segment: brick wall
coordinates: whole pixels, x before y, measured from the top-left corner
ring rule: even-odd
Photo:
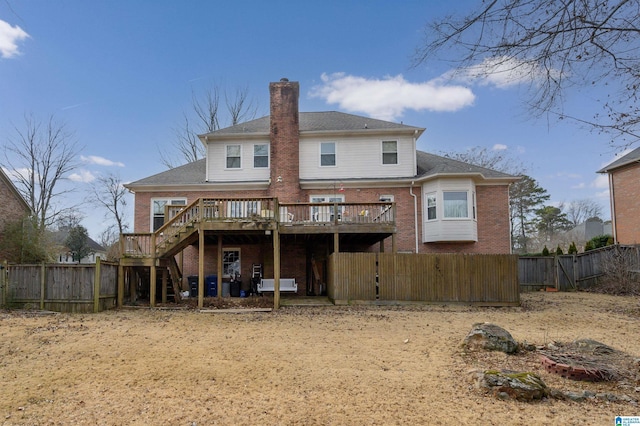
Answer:
[[[615,211],[615,217],[616,235],[618,243],[623,244],[640,244],[640,163],[634,163],[629,165],[615,170],[611,172],[613,183],[613,188]]]
[[[13,222],[21,219],[29,213],[28,209],[25,209],[24,205],[17,197],[15,193],[7,184],[3,178],[0,178],[0,200],[3,200],[0,203],[0,230],[2,230],[7,223]]]
[[[269,84],[270,96],[270,148],[271,154],[270,163],[270,172],[271,184],[268,191],[270,196],[276,197],[283,202],[294,202],[301,199],[299,179],[299,83],[284,79],[279,82],[274,82]]]
[[[420,253],[482,253],[493,254],[510,253],[510,240],[508,198],[508,186],[476,186],[478,218],[478,243],[422,243],[421,224],[421,200],[419,188],[414,188],[413,192],[417,195],[418,219],[418,248]],[[397,222],[396,246],[399,251],[415,251],[414,212],[414,201],[408,187],[404,188],[346,188],[341,193],[348,202],[365,203],[378,201],[382,195],[393,195],[396,203]],[[265,191],[242,191],[231,193],[224,191],[210,192],[190,192],[136,193],[136,211],[135,226],[136,232],[148,232],[150,216],[150,198],[155,197],[180,197],[186,195],[189,203],[200,197],[259,197],[266,196]],[[300,284],[300,293],[304,295],[304,287],[307,277],[307,246],[303,237],[284,236],[281,241],[282,251],[282,277],[295,278]],[[252,263],[262,263],[266,277],[273,277],[273,251],[271,238],[266,236],[262,242],[252,245],[237,245],[223,241],[223,248],[240,248],[243,281],[247,282],[250,276]],[[196,275],[198,271],[198,254],[197,247],[189,247],[184,252],[184,276]],[[217,272],[217,245],[210,244],[205,247],[205,275],[209,275]],[[324,240],[308,243],[316,259],[324,259],[327,250],[333,249],[332,235],[327,235]],[[347,246],[340,247],[345,250],[357,250],[379,251],[379,243],[367,248],[352,242]],[[301,191],[301,198],[307,200],[319,191]],[[385,251],[390,251],[392,247],[391,238],[387,238],[384,243]]]
[[[0,176],[0,239],[3,238],[2,232],[7,224],[13,222],[20,220],[29,214],[29,211],[10,187],[8,182],[5,180],[4,176]],[[4,254],[0,252],[0,261],[4,258]]]

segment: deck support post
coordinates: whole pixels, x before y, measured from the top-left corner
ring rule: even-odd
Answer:
[[[204,287],[205,279],[204,275],[205,239],[203,226],[201,221],[198,228],[199,237],[198,246],[199,251],[198,270],[198,307],[202,310],[204,303]]]
[[[222,234],[219,234],[217,244],[217,298],[219,301],[222,297],[222,290],[223,268],[223,239]]]
[[[273,232],[273,239],[274,261],[274,310],[279,309],[280,303],[280,270],[281,266],[280,251],[280,237],[279,230],[275,229]]]
[[[156,301],[156,289],[157,273],[156,260],[154,259],[150,268],[150,307],[155,307]]]

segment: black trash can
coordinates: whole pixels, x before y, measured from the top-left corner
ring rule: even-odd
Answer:
[[[205,295],[208,297],[217,297],[217,279],[218,279],[217,275],[210,275],[205,277]]]
[[[241,283],[239,280],[235,280],[230,282],[230,293],[231,297],[240,297]]]
[[[198,285],[199,277],[197,276],[188,276],[187,278],[189,286],[190,292],[190,297],[198,297]]]

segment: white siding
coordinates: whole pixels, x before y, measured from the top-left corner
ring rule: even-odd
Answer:
[[[473,198],[472,194],[475,190],[474,182],[470,179],[438,179],[425,183],[422,188],[423,200],[423,242],[450,242],[477,241],[477,220],[473,218]],[[468,218],[444,218],[443,201],[443,191],[464,191],[468,193]],[[429,193],[436,193],[436,219],[428,221],[426,213],[427,211],[426,200]]]
[[[363,137],[333,137],[329,138],[311,137],[304,137],[300,139],[300,179],[337,179],[360,178],[409,177],[415,175],[416,171],[414,141],[412,137],[405,137],[399,138],[384,136]],[[320,167],[320,142],[336,142],[336,166]],[[382,165],[382,140],[396,140],[398,144],[398,164]]]
[[[207,158],[208,166],[207,181],[225,182],[265,180],[269,179],[270,173],[269,168],[253,168],[253,159],[254,145],[259,144],[269,144],[269,139],[260,140],[220,142],[212,142],[208,143],[207,152]],[[241,167],[238,169],[226,169],[226,145],[241,145]]]

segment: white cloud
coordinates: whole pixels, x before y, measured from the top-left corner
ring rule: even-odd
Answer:
[[[507,145],[503,144],[493,144],[495,145],[491,148],[496,151],[506,150],[508,149]]]
[[[603,189],[608,189],[609,187],[609,182],[608,175],[606,174],[598,174],[598,175],[592,182],[590,186],[594,188]]]
[[[18,26],[13,27],[8,23],[6,21],[0,20],[0,57],[9,58],[20,54],[17,43],[22,40],[30,37],[27,33]]]
[[[559,71],[553,69],[548,71],[537,64],[523,61],[515,58],[503,57],[494,57],[492,58],[485,58],[482,63],[450,72],[448,75],[456,80],[464,82],[468,84],[473,83],[483,85],[489,85],[504,89],[524,83],[535,83],[547,78],[549,74],[556,77],[560,75]]]
[[[586,184],[583,182],[580,183],[576,185],[574,185],[569,188],[573,189],[582,189],[586,188]]]
[[[96,178],[90,171],[84,170],[80,170],[79,172],[70,174],[69,179],[74,182],[87,183],[89,183],[95,180]]]
[[[83,162],[90,164],[94,164],[104,166],[112,166],[125,167],[124,163],[120,162],[115,162],[99,156],[90,155],[88,156],[82,156],[80,157]]]
[[[475,96],[470,89],[459,85],[444,85],[440,79],[419,83],[408,82],[400,75],[394,77],[388,76],[382,79],[371,79],[339,73],[328,74],[323,73],[321,77],[322,83],[312,88],[309,96],[323,99],[330,104],[338,104],[340,108],[347,111],[364,113],[372,117],[385,120],[394,120],[403,115],[405,110],[423,111],[421,110],[453,112],[473,104]]]

